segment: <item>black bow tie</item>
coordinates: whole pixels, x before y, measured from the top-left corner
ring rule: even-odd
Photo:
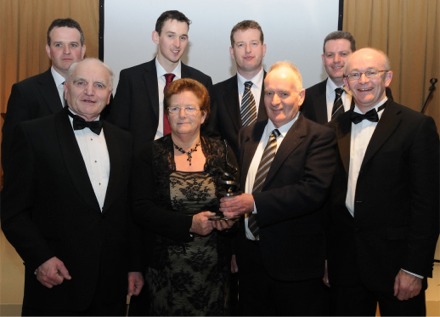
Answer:
[[[350,118],[353,123],[357,124],[366,119],[372,122],[377,122],[379,121],[378,112],[375,110],[377,109],[372,109],[370,110],[364,114],[362,114],[352,111],[351,115],[350,113]],[[378,111],[381,111],[383,108],[384,110],[385,105],[383,105],[378,108]]]
[[[98,135],[100,134],[102,127],[102,122],[101,120],[95,121],[86,121],[82,118],[76,115],[75,115],[68,110],[67,109],[68,114],[73,118],[73,126],[74,130],[81,130],[87,127],[93,132]]]

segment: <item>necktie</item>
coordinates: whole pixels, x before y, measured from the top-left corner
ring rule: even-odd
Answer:
[[[264,150],[261,160],[259,164],[254,183],[252,192],[259,192],[262,188],[270,168],[272,162],[275,156],[277,147],[277,138],[280,134],[279,129],[274,129],[271,134],[269,138],[268,142]],[[256,222],[256,214],[250,214],[248,220],[248,226],[253,235],[257,237],[259,233],[259,228]]]
[[[171,128],[168,119],[168,117],[164,111],[163,122],[163,135],[166,135],[171,133]],[[168,85],[168,84],[172,82],[176,74],[168,73],[164,75],[165,77],[166,82],[165,85],[165,90]]]
[[[257,116],[256,111],[256,103],[253,95],[251,91],[251,86],[254,84],[250,81],[246,81],[244,85],[245,85],[245,89],[242,100],[241,113],[242,127],[248,126],[249,125],[256,121]]]
[[[344,91],[342,88],[336,88],[335,91],[335,98],[334,103],[332,109],[331,120],[333,120],[343,113],[344,113],[344,109],[342,99],[342,95]]]
[[[86,121],[82,118],[76,115],[75,115],[68,110],[67,110],[68,114],[73,118],[73,126],[74,130],[81,130],[87,127],[93,132],[98,135],[100,134],[102,127],[102,122],[101,120],[95,121]]]
[[[378,111],[375,110],[377,109],[372,109],[365,113],[366,114],[362,114],[352,111],[352,113],[350,114],[350,118],[353,123],[357,124],[366,119],[372,122],[377,122],[379,121],[378,112],[385,108],[385,104],[378,108]]]

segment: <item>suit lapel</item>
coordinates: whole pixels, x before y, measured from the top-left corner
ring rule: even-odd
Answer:
[[[261,139],[263,132],[267,122],[258,122],[253,125],[244,128],[243,133],[245,133],[243,139],[241,143],[241,174],[241,188],[245,188],[246,179],[250,165],[255,154],[255,152]]]
[[[264,80],[266,75],[266,71],[264,71],[262,88],[261,91],[260,101],[258,110],[257,121],[267,121],[268,117],[267,116],[266,109],[264,103]]]
[[[153,60],[145,64],[144,86],[147,90],[147,95],[149,98],[150,104],[155,115],[155,118],[159,118],[159,96],[157,80],[157,73],[155,63],[155,58]]]
[[[241,127],[241,119],[239,99],[238,94],[239,94],[238,90],[237,81],[237,74],[228,82],[226,89],[223,93],[222,97],[224,100],[224,104],[227,105],[226,109],[221,109],[222,111],[226,111],[235,131],[239,131]]]
[[[316,121],[319,122],[328,122],[327,106],[326,91],[326,86],[328,78],[327,80],[322,81],[320,85],[318,90],[318,94],[316,96],[316,105],[314,108],[316,111]]]
[[[42,98],[45,102],[47,106],[51,113],[55,113],[60,111],[63,108],[55,82],[51,73],[50,69],[44,73],[40,76],[38,82],[39,86],[39,92]]]
[[[70,173],[72,181],[77,189],[78,195],[82,197],[88,206],[89,205],[92,209],[100,210],[100,208],[90,181],[85,164],[78,145],[71,125],[69,121],[67,113],[64,111],[56,113],[55,120],[56,132],[58,136],[58,139],[61,150],[66,166],[66,168]]]
[[[350,112],[345,112],[332,124],[336,124],[336,129],[338,145],[339,153],[345,170],[348,175],[350,157],[351,135],[351,127]]]
[[[277,151],[274,159],[271,165],[263,187],[264,188],[276,175],[278,171],[288,156],[297,149],[307,135],[306,126],[304,117],[300,115],[297,120],[288,131],[283,141],[279,147]]]
[[[400,124],[400,120],[396,119],[399,113],[398,109],[394,107],[394,105],[391,101],[387,101],[387,103],[381,118],[378,123],[369,143],[363,160],[361,168],[370,161],[381,147],[388,139]]]
[[[103,121],[103,129],[106,136],[106,143],[108,151],[110,163],[111,168],[110,171],[109,180],[107,189],[103,208],[103,212],[109,209],[114,200],[118,195],[116,194],[120,188],[121,184],[120,180],[124,178],[122,174],[128,172],[123,168],[115,168],[125,166],[123,160],[123,156],[127,154],[121,151],[121,146],[118,146],[118,142],[119,138],[114,135],[114,130],[107,122]]]

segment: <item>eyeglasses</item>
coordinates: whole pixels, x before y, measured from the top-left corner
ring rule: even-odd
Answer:
[[[350,74],[344,75],[344,77],[351,81],[359,80],[363,74],[369,79],[378,77],[380,73],[384,72],[388,72],[390,70],[378,70],[372,69],[374,70],[368,70],[364,72],[351,72]]]
[[[167,109],[168,113],[172,115],[180,113],[181,109],[183,109],[185,114],[190,115],[192,115],[196,113],[199,109],[195,107],[191,106],[187,106],[181,107],[173,106],[175,107],[168,107]]]

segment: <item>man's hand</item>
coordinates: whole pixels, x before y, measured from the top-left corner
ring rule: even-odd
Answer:
[[[422,279],[421,279],[402,270],[400,270],[395,279],[394,288],[394,294],[400,301],[407,300],[416,296],[419,294],[422,288]]]
[[[239,218],[241,216],[254,210],[254,199],[252,195],[244,193],[240,195],[229,197],[225,197],[221,198],[220,202],[220,206],[219,210],[229,219]]]
[[[132,296],[132,295],[136,296],[139,295],[139,294],[142,289],[144,284],[144,280],[142,274],[139,272],[129,272],[128,275],[128,296]]]
[[[71,277],[68,271],[63,262],[56,257],[53,257],[48,260],[39,266],[34,272],[38,281],[43,285],[48,288],[52,288],[53,286],[60,285],[65,280],[71,280]]]

